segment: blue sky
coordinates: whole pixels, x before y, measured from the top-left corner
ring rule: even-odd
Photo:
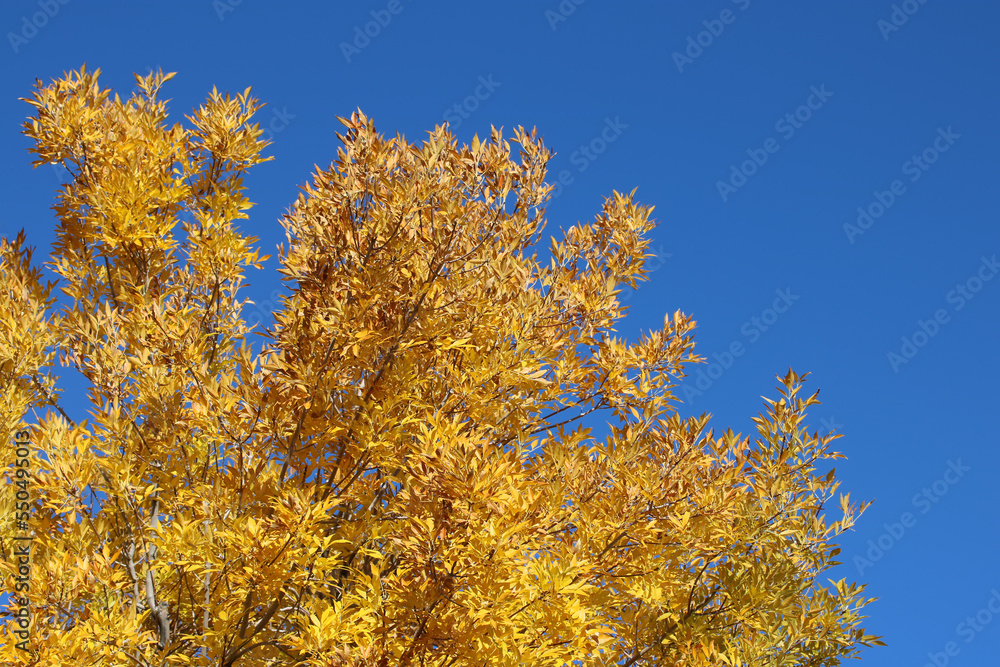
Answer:
[[[982,0],[879,0],[803,3],[721,0],[664,3],[551,0],[481,3],[408,0],[349,2],[6,0],[0,10],[3,70],[0,127],[4,178],[0,180],[0,234],[13,237],[23,226],[42,257],[54,239],[51,206],[60,175],[49,166],[33,170],[19,126],[29,109],[22,101],[37,78],[47,81],[83,64],[104,70],[103,83],[127,94],[134,84],[132,73],[158,68],[179,73],[165,90],[179,119],[212,90],[253,90],[267,105],[259,120],[273,131],[273,161],[257,167],[247,180],[255,207],[247,224],[268,253],[284,238],[277,221],[317,164],[326,166],[336,153],[336,118],[360,107],[383,132],[420,140],[434,124],[450,119],[462,141],[496,126],[536,126],[554,151],[549,180],[564,183],[548,210],[550,231],[592,218],[609,192],[636,188],[639,201],[657,206],[653,250],[662,256],[648,282],[628,299],[633,311],[619,330],[626,337],[662,324],[663,313],[681,309],[698,320],[698,352],[716,363],[685,383],[686,412],[712,411],[717,425],[747,432],[764,395],[774,395],[775,373],[807,370],[824,403],[812,412],[816,429],[843,432],[837,448],[849,457],[837,470],[852,498],[876,500],[855,531],[843,538],[843,565],[832,576],[865,581],[880,600],[870,608],[869,631],[884,635],[890,646],[865,652],[863,665],[992,665],[1000,649],[1000,585],[996,551],[1000,544],[997,436],[1000,241],[996,213],[1000,129],[997,124],[1000,5]],[[273,259],[249,289],[263,306],[278,285]],[[66,405],[80,418],[87,408],[70,391]]]

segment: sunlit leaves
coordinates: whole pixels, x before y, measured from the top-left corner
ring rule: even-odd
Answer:
[[[679,312],[665,316],[662,328],[628,342],[613,331],[626,312],[617,295],[645,277],[653,209],[613,192],[594,221],[568,227],[549,241],[550,257],[540,260],[550,154],[534,131],[496,129],[462,147],[444,126],[419,143],[382,136],[360,111],[345,119],[335,161],[314,174],[282,221],[288,242],[279,250],[286,294],[258,350],[242,317],[244,273],[265,259],[237,226],[250,206],[242,180],[266,146],[252,116],[261,106],[247,91],[235,96],[215,92],[181,124],[170,125],[161,87],[172,75],[137,77],[137,92],[124,101],[98,86],[98,73],[82,69],[35,91],[26,127],[39,163],[62,162],[73,176],[57,197],[57,239],[49,261],[65,298],[59,307],[20,237],[0,245],[0,374],[3,380],[2,428],[9,434],[30,422],[32,443],[45,453],[34,471],[32,605],[36,613],[30,653],[16,651],[6,633],[0,655],[5,664],[240,665],[832,665],[878,639],[860,629],[863,587],[822,579],[838,552],[833,541],[863,509],[842,496],[837,518],[831,440],[806,431],[805,410],[818,402],[800,392],[802,378],[790,371],[755,422],[755,436],[709,431],[709,416],[681,419],[672,390],[695,357],[692,318]],[[58,358],[88,379],[89,419],[71,424],[50,370]],[[596,440],[585,424],[596,418],[610,419],[610,435]]]

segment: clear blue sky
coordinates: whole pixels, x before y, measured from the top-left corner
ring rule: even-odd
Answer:
[[[841,576],[871,583],[870,631],[884,635],[890,647],[866,651],[862,662],[873,667],[933,664],[995,665],[1000,644],[1000,587],[997,472],[1000,278],[997,206],[999,4],[987,1],[853,0],[819,3],[707,0],[668,3],[553,0],[482,3],[418,0],[346,2],[5,0],[0,9],[3,72],[0,120],[4,178],[0,180],[0,233],[11,237],[22,227],[43,256],[53,240],[52,197],[59,175],[48,166],[32,171],[19,125],[29,108],[15,98],[27,96],[36,77],[47,81],[83,64],[104,70],[104,83],[126,93],[134,86],[131,72],[159,68],[180,73],[165,89],[175,115],[187,112],[213,87],[239,92],[249,85],[268,105],[260,120],[274,128],[273,162],[258,166],[247,181],[256,206],[247,225],[268,252],[283,238],[277,221],[315,165],[327,165],[336,152],[336,117],[361,107],[385,133],[417,139],[448,115],[462,140],[496,126],[537,126],[555,152],[551,177],[567,182],[549,209],[550,230],[591,218],[611,189],[638,190],[639,200],[656,206],[659,267],[629,301],[634,309],[620,331],[627,336],[661,323],[664,312],[681,309],[698,319],[698,352],[719,360],[700,384],[690,379],[686,411],[712,411],[718,426],[746,431],[780,371],[809,371],[825,403],[813,412],[816,428],[843,432],[838,449],[850,457],[837,468],[852,498],[876,500],[854,533],[845,537]],[[274,260],[250,290],[262,303],[278,285]],[[69,412],[82,417],[86,406],[68,395]]]

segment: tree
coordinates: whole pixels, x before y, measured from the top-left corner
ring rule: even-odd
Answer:
[[[23,431],[36,452],[27,482],[8,458],[8,482],[30,488],[30,588],[31,627],[24,640],[11,620],[1,632],[3,664],[189,665],[834,665],[879,640],[860,628],[863,586],[820,580],[839,552],[832,540],[864,510],[841,495],[839,519],[828,523],[824,511],[838,486],[833,470],[821,471],[835,435],[808,434],[804,410],[819,401],[800,392],[803,377],[789,370],[749,436],[710,430],[708,416],[680,418],[671,390],[695,361],[692,318],[677,312],[632,344],[612,334],[626,312],[617,295],[644,278],[652,209],[614,192],[594,221],[565,230],[543,261],[532,248],[542,237],[548,153],[535,131],[517,130],[461,146],[443,125],[420,145],[382,136],[360,111],[345,120],[336,161],[316,173],[283,220],[289,243],[279,249],[286,296],[255,352],[240,293],[247,273],[265,260],[236,225],[250,206],[241,180],[265,149],[249,90],[234,97],[214,91],[184,127],[170,123],[159,89],[172,75],[137,76],[138,90],[126,101],[99,86],[98,72],[81,69],[34,91],[25,133],[34,140],[35,164],[62,163],[73,176],[57,196],[57,238],[48,264],[58,281],[45,283],[22,234],[0,247],[0,273],[7,298],[0,307],[1,421],[8,443]],[[89,418],[76,424],[64,411],[54,369],[58,359],[88,379]],[[608,437],[596,439],[584,424],[602,413],[612,421]],[[14,581],[13,540],[3,539],[5,577]],[[3,494],[4,511],[14,516],[14,493]]]

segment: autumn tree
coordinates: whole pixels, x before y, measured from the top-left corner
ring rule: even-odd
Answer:
[[[257,338],[243,320],[245,279],[265,261],[238,225],[249,207],[242,180],[267,145],[252,117],[261,105],[247,91],[234,97],[214,91],[184,124],[171,124],[159,89],[172,75],[138,77],[137,92],[121,100],[84,68],[34,91],[25,132],[34,142],[35,164],[62,164],[72,175],[56,198],[57,231],[46,278],[21,235],[0,246],[0,429],[7,444],[25,432],[33,453],[28,482],[7,455],[3,546],[6,587],[14,582],[14,484],[29,487],[30,587],[23,593],[32,613],[26,641],[11,619],[0,632],[0,663],[14,665],[428,666],[661,665],[830,666],[879,640],[861,629],[862,586],[822,578],[840,551],[832,541],[865,509],[836,494],[830,436],[807,431],[804,411],[819,401],[801,390],[802,377],[789,370],[748,436],[711,430],[708,415],[681,419],[673,391],[695,356],[692,318],[679,312],[665,316],[663,327],[629,343],[614,333],[625,312],[618,295],[644,278],[653,209],[614,192],[593,221],[561,231],[541,260],[549,153],[533,130],[499,131],[462,147],[444,125],[419,144],[381,135],[360,111],[345,119],[335,162],[316,173],[282,220],[288,242],[278,249],[286,293],[272,324]],[[74,423],[58,381],[57,364],[73,368],[87,379],[88,418]],[[598,439],[586,426],[603,416],[610,434]]]

